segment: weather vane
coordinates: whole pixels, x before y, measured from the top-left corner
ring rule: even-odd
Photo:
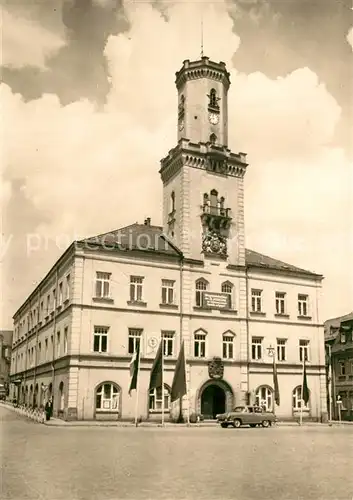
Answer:
[[[204,54],[203,49],[203,14],[201,11],[201,58],[202,58]]]

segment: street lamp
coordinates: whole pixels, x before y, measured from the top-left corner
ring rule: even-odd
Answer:
[[[271,345],[267,348],[268,354],[268,356],[272,358],[274,357],[275,353],[275,348]]]

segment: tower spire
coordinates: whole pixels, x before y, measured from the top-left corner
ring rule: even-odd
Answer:
[[[201,59],[204,55],[203,46],[203,14],[201,11]]]

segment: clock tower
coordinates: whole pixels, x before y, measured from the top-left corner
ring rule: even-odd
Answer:
[[[230,85],[230,76],[223,62],[215,63],[206,56],[197,61],[184,60],[182,68],[176,73],[176,86],[178,94],[177,119],[178,119],[177,144],[161,162],[160,172],[164,187],[163,218],[164,231],[173,242],[183,253],[186,258],[198,260],[223,259],[229,264],[238,265],[245,265],[243,181],[247,165],[245,153],[234,154],[228,148],[228,92]]]

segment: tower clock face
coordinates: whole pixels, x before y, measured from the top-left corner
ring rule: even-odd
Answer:
[[[209,119],[210,123],[214,125],[218,124],[219,120],[219,115],[216,113],[209,113]]]
[[[179,131],[182,131],[184,128],[184,120],[180,120],[179,125]]]

